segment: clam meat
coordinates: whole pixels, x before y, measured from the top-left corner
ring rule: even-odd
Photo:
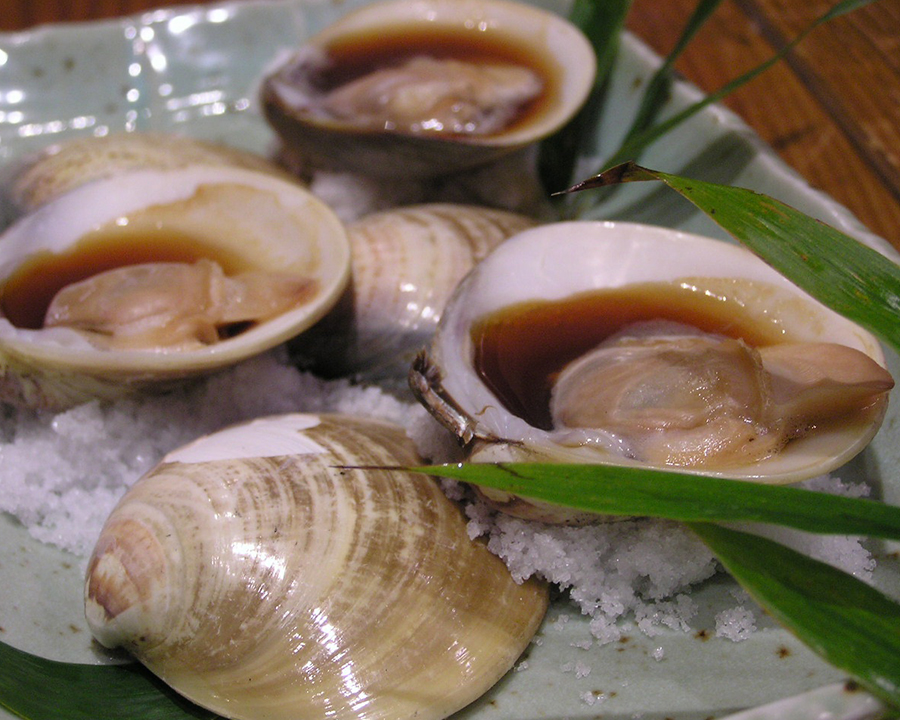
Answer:
[[[389,469],[421,463],[402,429],[380,421],[337,415],[285,415],[259,419],[215,433],[170,454],[125,494],[106,522],[89,563],[85,586],[86,617],[93,634],[104,646],[125,648],[184,697],[223,716],[248,720],[314,718],[436,719],[445,717],[478,698],[510,668],[535,633],[548,604],[547,585],[533,581],[517,584],[501,560],[467,535],[465,517],[430,477]]]
[[[331,210],[299,185],[275,174],[225,165],[199,164],[181,168],[131,170],[85,183],[48,200],[10,226],[0,237],[0,399],[16,404],[58,409],[96,397],[108,398],[220,369],[288,340],[317,322],[339,298],[349,279],[349,247],[344,227]]]
[[[372,4],[349,14],[317,34],[265,76],[260,94],[267,119],[279,135],[290,156],[304,158],[311,167],[357,172],[383,177],[430,177],[481,165],[534,142],[562,127],[581,108],[593,83],[596,61],[590,43],[574,25],[551,12],[506,0],[397,0]]]
[[[472,451],[472,461],[533,460],[646,465],[772,483],[792,482],[830,472],[860,452],[879,429],[892,384],[879,343],[869,333],[811,298],[749,252],[735,245],[660,228],[624,223],[576,222],[544,225],[511,237],[468,275],[451,298],[431,345],[417,360],[409,376],[414,392]],[[514,498],[497,493],[496,499],[516,505],[523,514],[548,519],[544,511]]]

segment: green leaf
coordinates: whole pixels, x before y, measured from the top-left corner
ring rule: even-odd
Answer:
[[[850,673],[872,693],[895,706],[900,708],[900,605],[868,585],[845,573],[764,538],[710,524],[693,523],[689,526],[711,549],[729,572],[763,608],[813,650],[833,665]]]
[[[619,46],[619,38],[633,0],[575,0],[570,15],[570,21],[582,30],[594,48],[597,61],[597,71],[591,95],[585,105],[567,125],[541,143],[538,161],[538,170],[543,186],[549,190],[568,186],[572,181],[575,164],[587,145],[591,144],[597,126],[600,107]]]
[[[625,163],[573,186],[567,193],[625,182],[655,180],[662,181],[698,207],[716,223],[778,271],[824,304],[866,328],[900,351],[900,267],[880,253],[839,231],[773,198],[742,188],[715,184],[648,169],[631,163]]]
[[[27,720],[214,720],[220,716],[192,704],[174,692],[140,665],[133,663],[126,665],[98,665],[65,663],[42,658],[0,642],[0,706]]]
[[[618,149],[603,165],[604,170],[626,161],[637,159],[645,148],[708,106],[723,99],[733,92],[760,75],[780,60],[787,54],[811,32],[820,25],[875,1],[876,0],[842,0],[805,28],[789,43],[764,62],[747,72],[727,83],[723,87],[661,122],[637,132],[629,134]]]
[[[649,127],[662,109],[669,97],[671,87],[674,77],[674,64],[688,45],[691,40],[718,6],[722,0],[700,0],[685,27],[675,46],[648,82],[639,108],[630,128],[623,141],[623,145],[627,145]]]
[[[680,521],[757,522],[781,525],[815,533],[857,535],[900,540],[900,508],[871,500],[832,495],[789,486],[766,485],[753,482],[626,466],[537,463],[469,464],[465,463],[420,467],[417,471],[505,491],[516,495],[598,514],[633,516],[649,516]]]
[[[515,464],[460,464],[415,468],[424,473],[457,479],[535,499],[598,513],[648,516],[684,521],[710,548],[724,566],[767,612],[827,661],[851,674],[872,693],[900,708],[900,604],[848,574],[767,539],[719,526],[709,521],[731,522],[744,521],[772,523],[825,534],[866,535],[900,539],[900,508],[872,501],[828,495],[786,486],[777,486],[629,467],[519,463]]]

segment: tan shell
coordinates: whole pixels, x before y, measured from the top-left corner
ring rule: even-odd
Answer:
[[[27,157],[5,170],[3,188],[11,219],[31,212],[55,198],[81,185],[138,169],[177,169],[199,164],[206,165],[239,167],[288,177],[287,173],[261,156],[231,147],[173,134],[153,133],[119,133],[107,136],[78,138],[50,146],[34,156]]]
[[[688,471],[768,483],[789,483],[827,473],[850,460],[866,446],[882,424],[892,380],[886,370],[882,349],[873,335],[814,300],[745,249],[734,245],[661,228],[627,223],[575,222],[544,225],[518,234],[488,256],[462,282],[448,304],[432,344],[417,360],[410,375],[411,386],[426,406],[472,450],[472,462],[526,461],[567,462],[676,467],[675,463],[642,461],[629,437],[596,425],[570,427],[527,422],[525,414],[511,410],[494,392],[474,365],[476,341],[471,332],[481,319],[505,309],[583,297],[597,291],[665,284],[708,304],[736,313],[719,323],[724,327],[752,327],[756,336],[769,338],[758,350],[774,393],[765,407],[792,407],[802,414],[822,398],[833,407],[845,407],[827,399],[834,389],[853,406],[840,411],[841,418],[814,422],[808,433],[792,433],[799,424],[792,416],[774,453],[727,457],[727,463],[707,465],[692,461]],[[504,494],[486,491],[497,504],[514,513],[544,520],[585,519]],[[586,397],[615,398],[626,382],[609,374],[598,392],[576,385],[572,395],[582,402]],[[780,349],[807,345],[814,361],[786,368],[795,358]],[[642,398],[643,386],[632,396],[637,417],[660,395],[655,390]],[[561,383],[567,367],[575,367],[577,354],[560,361],[546,380]],[[562,357],[548,332],[537,333],[539,348],[549,349],[549,357]],[[781,386],[804,390],[795,404],[781,406]],[[668,306],[659,305],[646,319],[679,320],[667,314]],[[856,358],[864,371],[857,374],[855,365],[835,362],[838,356]],[[527,354],[518,351],[508,359],[518,367]],[[556,321],[562,328],[574,314],[555,314]],[[782,357],[787,361],[772,375],[766,361],[780,365]],[[591,327],[606,327],[603,317],[595,315]],[[694,402],[698,396],[678,388],[680,395]],[[594,339],[583,350],[604,348]],[[636,362],[631,355],[624,355],[628,369]],[[584,332],[570,334],[578,342],[583,342]],[[739,452],[750,444],[732,443]]]
[[[319,33],[266,76],[260,93],[265,115],[292,156],[304,158],[314,167],[355,172],[384,177],[430,177],[482,165],[541,139],[563,126],[580,109],[592,87],[596,63],[595,52],[583,34],[565,19],[542,9],[504,0],[397,0],[373,3],[351,13]],[[403,52],[422,33],[438,34],[457,33],[464,41],[482,49],[502,46],[518,62],[537,63],[545,67],[545,86],[536,102],[538,108],[505,129],[482,135],[447,134],[433,131],[407,131],[359,128],[354,122],[322,114],[318,107],[317,78],[322,60],[335,45],[391,37]],[[420,54],[429,56],[433,47],[427,45]]]
[[[347,293],[332,313],[293,345],[301,356],[312,359],[316,372],[330,376],[362,373],[366,378],[383,380],[398,379],[405,385],[408,368],[416,352],[430,340],[447,300],[463,276],[479,261],[509,236],[536,224],[535,220],[523,215],[479,206],[436,203],[397,208],[371,214],[346,226],[351,247],[352,281]]]
[[[286,341],[316,323],[338,300],[349,279],[349,248],[344,227],[331,210],[300,185],[273,174],[224,165],[200,164],[181,168],[134,170],[86,183],[53,198],[13,224],[0,237],[0,399],[20,405],[58,409],[94,398],[108,398],[216,371]],[[142,350],[115,351],[97,348],[73,330],[13,324],[9,318],[10,279],[22,267],[40,257],[51,259],[80,246],[81,239],[94,236],[102,226],[115,243],[148,247],[171,236],[189,239],[215,260],[228,257],[251,270],[284,274],[302,281],[307,289],[291,307],[221,341],[184,351]],[[144,228],[139,232],[129,230],[137,224]]]
[[[465,519],[431,479],[400,471],[344,469],[348,466],[412,466],[419,461],[401,429],[385,423],[341,416],[288,415],[262,419],[214,434],[168,456],[125,495],[105,525],[89,565],[86,583],[86,615],[93,633],[104,645],[125,647],[168,684],[193,701],[227,717],[272,720],[306,718],[440,719],[479,697],[507,671],[531,639],[546,609],[547,587],[537,583],[516,584],[501,561],[467,536]]]

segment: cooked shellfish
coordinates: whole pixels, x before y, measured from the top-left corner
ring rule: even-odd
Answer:
[[[481,165],[536,141],[563,126],[581,108],[593,83],[596,61],[592,46],[576,27],[554,13],[504,0],[397,0],[372,4],[349,14],[317,35],[265,77],[260,95],[266,116],[293,157],[304,157],[314,167],[360,172],[383,177],[429,177]]]
[[[456,285],[471,268],[507,237],[537,223],[527,216],[478,206],[434,203],[397,208],[370,214],[346,226],[351,248],[351,284],[342,300],[330,314],[301,339],[299,351],[304,357],[313,359],[315,371],[328,376],[359,374],[385,381],[401,379],[402,383],[416,351],[430,340],[446,302]]]
[[[821,305],[747,251],[730,244],[653,227],[628,224],[577,222],[545,225],[510,238],[465,278],[449,303],[434,340],[411,373],[412,387],[436,416],[474,448],[473,460],[531,459],[652,465],[771,483],[791,482],[828,472],[855,456],[880,427],[892,383],[878,341],[863,329]]]
[[[140,388],[210,372],[273,347],[313,325],[337,301],[349,278],[349,248],[343,226],[331,210],[299,185],[266,173],[225,166],[196,165],[174,170],[138,170],[87,183],[49,201],[15,223],[0,236],[0,400],[43,408],[61,408],[95,397],[114,397]]]
[[[228,717],[269,720],[307,718],[442,718],[476,699],[507,671],[531,639],[547,607],[547,586],[535,582],[515,583],[503,563],[467,535],[465,518],[430,478],[392,470],[352,470],[344,466],[413,466],[419,462],[402,429],[384,423],[341,416],[288,415],[261,419],[211,435],[173,453],[127,492],[107,521],[89,563],[85,589],[87,619],[93,633],[103,645],[125,647],[168,684],[193,701]]]

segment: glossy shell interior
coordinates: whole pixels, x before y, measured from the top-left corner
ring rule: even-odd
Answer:
[[[527,5],[499,0],[398,0],[374,3],[346,15],[309,40],[303,48],[275,66],[262,82],[261,99],[265,114],[289,152],[316,167],[360,172],[387,177],[429,177],[481,165],[547,136],[565,124],[582,106],[592,85],[596,67],[595,52],[579,29],[558,15]],[[409,134],[389,131],[361,130],[352,124],[308,112],[309,94],[298,86],[294,78],[305,74],[303,59],[313,52],[327,53],[329,46],[340,40],[419,32],[424,28],[429,32],[452,30],[464,33],[469,41],[503,43],[513,47],[520,56],[538,58],[551,68],[548,95],[540,110],[503,131],[482,136],[444,136],[433,133]]]
[[[40,253],[57,254],[69,250],[100,225],[125,225],[130,214],[146,210],[153,217],[161,217],[153,231],[190,237],[213,250],[244,259],[248,266],[266,271],[292,273],[309,280],[311,291],[302,303],[222,341],[192,350],[167,352],[152,350],[111,351],[97,348],[66,329],[23,329],[0,317],[0,366],[4,367],[3,397],[16,403],[59,408],[94,397],[112,397],[140,387],[210,372],[274,347],[311,326],[333,306],[349,280],[349,247],[344,227],[331,210],[301,186],[269,174],[240,168],[197,165],[173,170],[136,170],[82,185],[42,205],[6,230],[0,243],[0,288],[15,271]],[[142,242],[124,233],[121,242]]]
[[[413,371],[413,383],[441,418],[467,441],[503,445],[508,451],[491,450],[490,459],[533,455],[577,462],[636,464],[605,450],[575,445],[560,445],[552,433],[535,427],[507,409],[473,369],[474,350],[471,329],[479,319],[497,310],[537,299],[557,300],[598,289],[661,281],[683,283],[695,291],[720,296],[743,307],[762,325],[794,342],[835,342],[860,350],[883,366],[885,359],[878,341],[868,332],[817,302],[746,250],[735,245],[662,228],[635,224],[585,221],[547,225],[525,231],[507,241],[466,277],[448,304],[434,340],[419,367]],[[886,396],[846,423],[836,424],[791,441],[779,453],[744,465],[720,470],[696,468],[691,471],[771,483],[793,482],[828,472],[848,461],[864,448],[878,430],[886,408]]]

